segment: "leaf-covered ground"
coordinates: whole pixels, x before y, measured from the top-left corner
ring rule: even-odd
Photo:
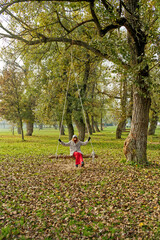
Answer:
[[[160,239],[160,166],[159,149],[154,152],[150,149],[149,154],[151,160],[148,167],[144,167],[128,165],[120,155],[120,151],[115,146],[115,150],[102,151],[100,157],[93,162],[90,159],[86,160],[84,168],[75,168],[74,160],[49,160],[46,155],[36,155],[32,156],[26,155],[14,156],[1,154],[0,171],[0,239],[43,239],[47,240],[58,239],[136,239]],[[150,148],[155,144],[150,144]],[[155,156],[154,159],[150,156]]]

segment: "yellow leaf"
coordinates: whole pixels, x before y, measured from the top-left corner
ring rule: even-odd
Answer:
[[[141,227],[145,224],[142,222],[140,222],[139,225]]]

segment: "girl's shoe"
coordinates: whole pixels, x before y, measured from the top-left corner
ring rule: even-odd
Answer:
[[[81,167],[84,167],[84,160],[81,164]]]

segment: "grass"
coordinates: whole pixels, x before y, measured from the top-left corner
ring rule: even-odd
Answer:
[[[40,130],[36,129],[32,137],[29,137],[25,136],[25,142],[21,141],[21,136],[17,134],[13,136],[9,131],[3,132],[0,133],[0,144],[1,148],[0,155],[18,156],[21,155],[35,155],[33,156],[41,155],[54,154],[56,151],[57,145],[58,143],[59,133],[57,130],[51,129]],[[92,141],[93,142],[93,146],[98,153],[105,152],[107,146],[107,149],[117,149],[123,148],[123,145],[124,139],[116,141],[114,137],[115,127],[110,127],[108,132],[108,129],[106,129],[101,133],[94,134]],[[69,155],[69,149],[65,148],[60,145],[58,151],[59,149],[59,153],[68,153]],[[93,151],[92,150],[92,148],[90,144],[86,147],[81,147],[84,151],[84,153]],[[66,136],[61,136],[61,137],[63,141],[68,141],[68,136],[66,132]],[[96,142],[94,139],[96,136]]]
[[[91,159],[85,159],[85,168],[80,168],[76,169],[74,165],[74,160],[51,160],[47,157],[51,154],[55,154],[59,136],[59,132],[53,129],[35,130],[33,137],[26,137],[23,143],[20,135],[12,136],[9,131],[1,131],[0,136],[0,240],[5,239],[11,240],[16,239],[26,240],[35,239],[105,239],[159,239],[160,227],[159,221],[160,211],[159,186],[160,168],[160,130],[158,127],[155,136],[148,136],[148,158],[150,165],[146,167],[135,166],[127,164],[123,152],[123,146],[127,133],[123,133],[121,140],[115,140],[115,127],[109,127],[99,133],[93,134],[92,141],[94,149],[99,158],[93,163]],[[81,149],[85,153],[92,153],[92,148],[91,143]],[[69,154],[69,149],[59,145],[58,153],[62,153]],[[68,141],[67,133],[66,136],[60,136],[64,141]]]

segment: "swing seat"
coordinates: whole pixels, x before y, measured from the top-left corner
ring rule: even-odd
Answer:
[[[48,159],[55,159],[53,158],[58,159],[74,159],[74,156],[66,155],[52,155],[48,157],[50,158]],[[87,154],[89,155],[83,155],[83,158],[92,158],[93,157],[92,154]],[[94,158],[98,158],[98,154],[97,156],[95,153]]]

